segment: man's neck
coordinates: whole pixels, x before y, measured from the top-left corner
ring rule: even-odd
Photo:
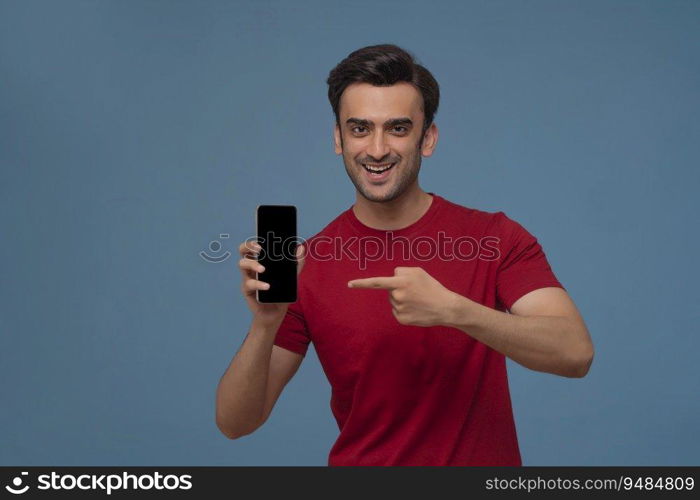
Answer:
[[[397,230],[408,226],[419,220],[428,210],[434,198],[419,187],[408,190],[398,198],[389,202],[375,202],[368,200],[359,193],[357,193],[356,203],[351,207],[355,215],[363,224],[372,228],[382,230]]]

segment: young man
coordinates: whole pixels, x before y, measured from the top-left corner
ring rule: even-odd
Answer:
[[[263,270],[255,258],[260,246],[244,242],[241,246],[242,291],[254,316],[248,335],[222,378],[217,391],[217,426],[232,439],[251,433],[265,422],[281,392],[300,364],[312,341],[332,389],[331,409],[341,432],[330,452],[328,465],[521,465],[521,461],[508,388],[505,356],[531,369],[569,377],[584,377],[593,359],[593,345],[577,308],[553,273],[536,238],[502,212],[491,213],[455,204],[436,194],[423,191],[417,182],[422,156],[429,157],[437,146],[438,130],[432,119],[440,101],[437,81],[405,51],[393,45],[377,45],[355,51],[330,72],[328,96],[335,114],[335,147],[356,190],[356,202],[305,243],[299,256],[299,299],[294,304],[258,304],[254,291],[269,286],[254,275]]]

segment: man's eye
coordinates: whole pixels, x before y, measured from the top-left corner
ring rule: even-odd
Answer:
[[[367,128],[363,126],[355,126],[350,130],[354,133],[362,133],[366,132]],[[406,133],[408,130],[408,128],[404,126],[394,126],[393,130],[399,133]]]

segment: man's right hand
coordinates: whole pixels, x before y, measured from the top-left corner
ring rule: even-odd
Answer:
[[[285,303],[259,303],[256,298],[256,290],[265,290],[269,288],[269,284],[256,278],[255,272],[261,272],[265,269],[257,260],[261,247],[256,242],[246,241],[239,246],[239,251],[241,258],[239,261],[239,268],[241,273],[242,279],[241,289],[249,308],[253,314],[253,321],[257,321],[265,324],[280,324],[284,317],[288,308],[289,304]],[[304,249],[303,245],[299,244],[296,252],[297,264],[297,274],[300,273],[304,263]]]

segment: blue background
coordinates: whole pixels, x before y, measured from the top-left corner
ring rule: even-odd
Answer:
[[[333,116],[326,96],[328,71],[354,49],[377,43],[396,43],[412,52],[440,81],[442,98],[436,120],[441,134],[435,155],[422,163],[421,186],[459,204],[508,214],[538,237],[554,270],[583,313],[596,347],[596,359],[586,379],[570,379],[534,372],[508,361],[511,391],[523,459],[525,465],[698,465],[699,377],[698,238],[700,3],[689,1],[549,1],[427,2],[421,1],[288,2],[0,1],[0,465],[324,465],[338,431],[329,409],[330,389],[313,350],[283,393],[268,422],[254,434],[230,442],[217,429],[214,416],[216,384],[244,338],[251,316],[241,296],[236,256],[214,265],[199,257],[217,239],[223,255],[252,233],[257,203],[297,204],[301,236],[310,237],[354,202],[354,189],[332,147]]]

